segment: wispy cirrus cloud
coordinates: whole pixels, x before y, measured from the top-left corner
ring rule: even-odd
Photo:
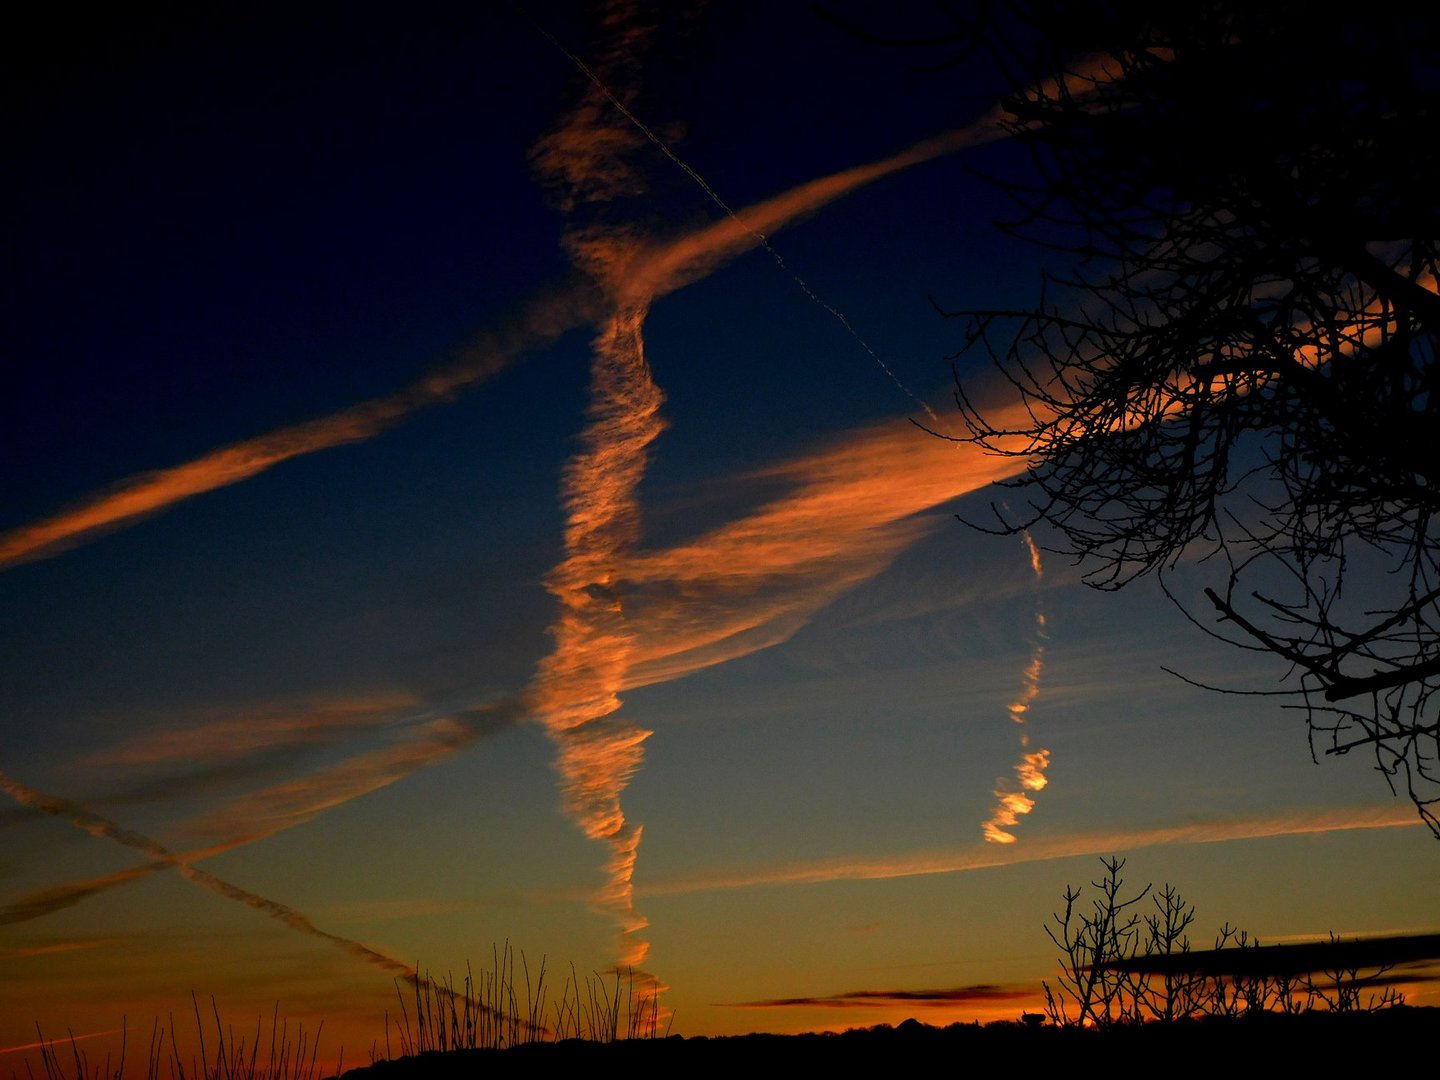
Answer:
[[[407,692],[393,691],[361,696],[349,696],[272,704],[228,711],[224,715],[192,720],[139,734],[116,745],[94,751],[80,758],[80,764],[100,767],[165,765],[174,763],[195,764],[246,756],[257,753],[326,745],[359,731],[390,723],[421,706],[421,700]]]
[[[450,757],[481,739],[515,726],[525,714],[521,703],[513,701],[449,714],[410,726],[396,744],[357,754],[325,768],[247,794],[186,824],[187,833],[217,838],[217,842],[234,845],[259,840],[308,821],[322,813],[387,786]]]
[[[225,880],[194,865],[194,860],[216,853],[215,849],[199,853],[177,853],[140,832],[126,828],[76,801],[47,794],[0,772],[0,789],[16,801],[67,822],[95,837],[109,840],[141,853],[150,862],[131,871],[130,878],[161,869],[170,869],[192,883],[268,916],[297,931],[328,942],[359,959],[393,973],[412,979],[417,977],[416,971],[408,965],[360,942],[321,929],[299,911]],[[106,880],[105,888],[121,882],[116,880],[94,879],[90,890],[82,895],[73,888],[69,890],[68,902],[73,903],[98,890],[94,886]],[[27,909],[36,910],[38,905],[32,902]],[[2,918],[7,922],[20,921],[15,918]],[[49,890],[57,896],[60,890]],[[58,908],[50,907],[41,914]]]
[[[929,512],[1017,471],[1016,460],[987,455],[970,446],[930,437],[902,420],[852,432],[815,451],[752,474],[746,479],[786,489],[751,513],[672,547],[638,552],[620,571],[624,603],[639,644],[628,685],[639,686],[671,680],[785,641],[840,594],[886,569],[902,551],[949,519]]]
[[[1172,844],[1223,843],[1270,837],[1310,835],[1352,830],[1422,827],[1422,823],[1408,806],[1370,806],[1260,815],[1232,819],[1158,826],[1142,829],[1032,837],[1023,845],[978,844],[945,850],[922,851],[875,857],[836,857],[686,874],[639,883],[636,893],[642,897],[683,895],[740,888],[813,884],[846,880],[880,880],[912,876],[955,873],[1078,856],[1099,855]]]
[[[257,842],[308,821],[322,813],[398,781],[520,721],[524,714],[522,704],[513,701],[459,712],[420,724],[395,745],[353,756],[327,768],[246,795],[186,824],[185,831],[213,839],[208,845],[177,853],[140,833],[125,829],[97,812],[93,806],[44,794],[0,773],[0,789],[30,811],[60,818],[95,836],[109,839],[146,855],[150,861],[115,873],[61,884],[34,892],[0,907],[0,924],[26,921],[51,914],[147,875],[171,869],[217,892],[234,891],[232,898],[244,901],[245,890],[226,884],[224,890],[191,873],[194,863]]]
[[[0,906],[0,925],[19,923],[41,918],[66,909],[88,898],[166,868],[169,864],[165,862],[150,862],[109,874],[65,883],[35,891]],[[48,812],[37,807],[36,813]]]

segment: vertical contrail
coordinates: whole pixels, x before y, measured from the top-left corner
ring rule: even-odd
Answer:
[[[564,500],[568,513],[564,559],[549,576],[546,585],[562,606],[552,628],[554,650],[541,664],[530,702],[555,744],[566,808],[587,836],[609,845],[608,878],[597,897],[597,904],[615,918],[622,934],[617,964],[633,969],[644,961],[648,946],[636,936],[646,921],[634,909],[631,879],[641,828],[627,821],[619,797],[643,759],[643,743],[650,733],[616,717],[636,646],[616,589],[616,574],[638,541],[637,487],[645,471],[649,446],[664,428],[659,412],[663,397],[650,375],[641,338],[645,307],[619,309],[596,340],[588,422],[581,437],[582,448],[565,468]]]
[[[1022,726],[1020,741],[1023,755],[1014,768],[1015,782],[1001,780],[994,794],[998,801],[995,810],[982,827],[985,840],[992,843],[1011,844],[1017,838],[1007,830],[1017,825],[1020,816],[1028,814],[1036,804],[1033,795],[1048,784],[1045,771],[1049,764],[1049,751],[1044,748],[1029,752],[1030,738],[1024,727],[1029,707],[1038,694],[1045,653],[1046,619],[1037,589],[1043,578],[1043,565],[1039,549],[1029,531],[1022,532],[1037,588],[1035,601],[1035,629],[1030,660],[1023,674],[1021,692],[1007,705],[1007,712],[1015,723]]]
[[[638,488],[648,463],[649,448],[664,427],[659,412],[664,397],[652,378],[644,353],[642,327],[657,290],[629,279],[639,244],[632,230],[605,220],[608,203],[644,192],[643,178],[626,159],[641,144],[634,131],[616,117],[592,85],[567,115],[531,149],[536,170],[553,187],[559,208],[572,217],[564,235],[574,263],[600,287],[606,306],[593,347],[588,407],[578,450],[565,466],[561,497],[567,514],[563,558],[545,580],[560,609],[551,627],[552,651],[541,661],[526,701],[554,744],[564,809],[587,837],[608,846],[604,882],[594,895],[594,906],[613,920],[619,932],[615,967],[627,969],[644,1002],[653,1002],[664,986],[642,969],[649,947],[638,935],[647,922],[634,908],[632,880],[642,829],[626,817],[620,797],[643,760],[643,743],[651,733],[617,716],[636,646],[618,590],[620,572],[639,542]],[[643,54],[655,28],[621,0],[603,10],[597,64],[622,71]],[[598,212],[576,221],[576,212],[587,207]]]
[[[632,562],[639,537],[637,494],[651,444],[663,428],[658,412],[662,398],[644,359],[642,328],[651,303],[745,249],[761,246],[810,299],[833,315],[897,385],[939,423],[929,406],[911,393],[840,312],[822,299],[779,257],[766,234],[861,186],[948,153],[997,138],[1004,132],[995,113],[964,130],[928,139],[890,157],[813,181],[739,214],[637,117],[631,106],[633,84],[616,93],[609,75],[635,62],[653,30],[622,2],[605,9],[600,58],[593,67],[536,24],[590,82],[577,107],[531,151],[537,168],[558,190],[560,207],[566,212],[640,193],[644,184],[625,157],[641,144],[637,131],[680,166],[724,212],[723,220],[666,244],[643,243],[631,232],[603,222],[570,226],[566,239],[576,263],[599,283],[614,308],[596,340],[588,417],[580,451],[569,463],[563,480],[566,511],[565,557],[546,582],[562,608],[551,630],[555,648],[540,666],[528,699],[555,744],[565,806],[587,836],[608,844],[607,880],[595,898],[598,907],[614,917],[620,930],[619,964],[633,968],[644,961],[649,946],[637,936],[646,921],[634,908],[632,882],[641,829],[625,817],[620,796],[642,761],[647,731],[617,718],[620,696],[641,656],[618,591],[621,575]],[[659,985],[647,973],[641,992],[652,994]]]

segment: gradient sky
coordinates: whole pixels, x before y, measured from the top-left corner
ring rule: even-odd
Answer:
[[[1437,931],[1440,847],[1361,755],[1312,764],[1303,719],[1264,697],[1215,696],[1174,678],[1274,690],[1284,672],[1201,636],[1149,581],[1100,595],[1064,559],[970,529],[1013,464],[926,435],[908,420],[953,429],[949,360],[963,329],[934,308],[1026,303],[1042,260],[992,227],[1007,205],[977,174],[1019,175],[1022,164],[991,126],[995,73],[945,50],[887,50],[793,7],[727,4],[662,21],[559,4],[535,7],[538,26],[508,7],[175,12],[37,29],[7,45],[4,343],[0,471],[0,1072],[34,1036],[132,1027],[210,994],[236,1022],[273,1008],[326,1029],[326,1053],[364,1057],[406,966],[458,971],[502,942],[583,972],[632,963],[659,986],[684,1035],[1007,1017],[1033,1006],[1055,960],[1041,928],[1066,886],[1096,877],[1098,854],[1128,855],[1131,881],[1174,881],[1198,907],[1197,946],[1228,920],[1265,940]],[[945,29],[919,4],[886,10],[891,35]],[[1212,580],[1205,565],[1178,566],[1171,585],[1183,599]]]

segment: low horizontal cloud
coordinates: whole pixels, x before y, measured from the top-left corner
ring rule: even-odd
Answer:
[[[112,938],[90,938],[90,939],[53,942],[0,950],[0,959],[18,959],[89,950],[111,944],[118,939]]]
[[[1135,957],[1104,966],[1110,970],[1159,975],[1196,974],[1214,977],[1285,977],[1339,970],[1373,970],[1440,963],[1440,933],[1426,934],[1215,949]],[[1388,981],[1398,983],[1440,981],[1440,975],[1396,972]],[[1366,983],[1375,982],[1374,975]]]
[[[1038,994],[1034,988],[1008,987],[991,984],[979,984],[970,986],[942,989],[910,990],[872,990],[854,991],[828,996],[785,998],[733,1003],[719,1003],[720,1007],[752,1009],[803,1008],[847,1009],[901,1006],[947,1008],[958,1006],[1007,1004],[1035,1000]]]

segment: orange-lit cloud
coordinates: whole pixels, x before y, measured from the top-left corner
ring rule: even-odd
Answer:
[[[866,525],[831,531],[830,560],[849,564],[837,570],[800,535],[788,537],[789,553],[774,550],[784,528],[804,516],[854,512],[837,506],[837,496],[856,501],[855,474],[812,476],[809,506],[788,505],[791,521],[750,522],[708,537],[708,550],[681,549],[637,559],[638,523],[637,489],[651,444],[661,431],[660,394],[645,363],[642,333],[649,307],[656,298],[696,280],[737,255],[767,242],[765,235],[872,181],[995,135],[993,122],[982,129],[940,136],[884,160],[814,181],[687,235],[659,243],[642,241],[630,228],[571,222],[566,239],[578,268],[593,277],[613,306],[595,344],[589,413],[581,450],[566,467],[563,496],[568,516],[565,558],[546,581],[562,608],[552,628],[553,651],[541,664],[527,700],[555,743],[565,806],[585,834],[610,846],[606,881],[596,899],[621,928],[620,964],[641,964],[647,947],[636,935],[645,920],[634,910],[631,880],[642,831],[626,820],[619,796],[642,761],[646,731],[616,718],[621,691],[771,642],[824,601],[809,587],[807,599],[757,612],[753,595],[737,601],[734,584],[758,590],[785,570],[774,559],[826,579],[818,592],[830,594],[874,572],[920,531],[914,523],[897,524],[911,512],[878,507],[879,489],[870,493]],[[605,80],[632,60],[650,33],[625,4],[607,8],[602,51],[593,69],[565,50],[590,80],[579,105],[538,146],[532,159],[559,192],[566,211],[636,193],[639,181],[623,160],[641,132],[655,140],[627,108],[635,89],[612,90]],[[706,587],[722,610],[681,630]],[[746,575],[741,563],[768,560],[771,564]],[[757,551],[755,527],[764,528],[769,544]],[[809,539],[828,530],[812,519]]]
[[[935,439],[902,422],[876,427],[752,477],[758,481],[788,483],[791,490],[754,513],[685,543],[663,550],[637,551],[638,521],[634,497],[648,445],[659,433],[659,396],[644,365],[637,317],[598,343],[592,421],[566,474],[567,556],[549,582],[563,609],[552,630],[555,644],[526,700],[556,740],[566,804],[587,836],[606,842],[612,850],[597,904],[615,918],[622,931],[622,963],[639,964],[645,950],[634,934],[646,924],[633,905],[632,877],[641,830],[626,821],[619,796],[642,761],[646,731],[614,719],[622,691],[688,674],[783,641],[841,592],[877,574],[935,523],[916,516],[1014,471],[1015,461],[986,455],[971,447]]]
[[[152,862],[101,876],[38,890],[0,907],[0,925],[23,922],[43,917],[70,907],[89,897],[168,867],[169,862]]]
[[[1018,471],[1017,460],[985,454],[972,446],[932,438],[902,420],[853,432],[819,450],[751,475],[754,481],[786,484],[789,490],[745,516],[673,547],[639,552],[621,571],[625,609],[638,644],[628,685],[639,686],[671,680],[785,641],[836,596],[887,568],[898,554],[946,519],[924,513]]]
[[[680,876],[642,883],[636,890],[641,897],[679,895],[748,887],[811,884],[843,880],[878,880],[921,875],[953,873],[1071,857],[1103,854],[1171,844],[1221,843],[1269,837],[1316,834],[1360,829],[1420,827],[1424,824],[1409,807],[1385,806],[1300,812],[1130,830],[1030,838],[1025,845],[995,845],[982,843],[962,848],[870,858],[841,857]]]
[[[332,414],[289,426],[209,452],[185,464],[135,475],[57,514],[0,535],[0,570],[33,560],[54,556],[84,541],[149,516],[183,500],[251,478],[291,458],[369,439],[423,409],[454,400],[459,394],[484,382],[527,352],[551,343],[564,333],[592,321],[598,309],[589,289],[576,287],[556,295],[544,295],[532,300],[517,318],[457,351],[451,361],[396,392],[355,404]]]
[[[259,840],[308,821],[321,813],[396,782],[421,769],[446,759],[480,739],[515,725],[523,715],[519,703],[509,702],[436,718],[414,726],[398,744],[356,755],[322,770],[254,791],[188,824],[187,832],[220,838],[218,842],[230,847]]]
[[[336,412],[223,447],[180,465],[135,475],[56,514],[0,534],[0,570],[62,553],[80,543],[153,515],[180,501],[252,478],[294,457],[370,439],[419,411],[451,400],[488,380],[528,352],[542,348],[569,331],[602,319],[606,308],[589,283],[533,299],[518,317],[457,351],[454,359],[399,391],[359,403]],[[836,199],[900,170],[1000,136],[989,118],[967,129],[932,138],[891,157],[812,181],[689,234],[664,242],[619,241],[620,231],[596,234],[581,228],[571,237],[581,265],[593,273],[602,271],[614,301],[622,305],[640,306],[708,275],[724,263],[762,244],[767,234],[814,213]],[[604,139],[631,141],[612,123]],[[574,150],[583,136],[577,134],[568,145]],[[595,161],[608,160],[597,151]]]
[[[221,718],[201,721],[133,737],[118,745],[86,755],[82,763],[95,766],[146,765],[228,760],[263,751],[322,745],[358,730],[390,722],[408,710],[413,711],[421,702],[411,694],[392,691],[367,697],[348,697],[247,709]]]
[[[1014,770],[1020,788],[1018,792],[1003,780],[995,791],[997,804],[992,816],[981,825],[985,842],[1007,844],[1015,843],[1015,835],[1008,831],[1017,825],[1020,817],[1033,811],[1035,800],[1029,793],[1037,792],[1048,786],[1045,771],[1049,764],[1049,752],[1043,748],[1034,752],[1023,752]],[[1007,712],[1016,724],[1025,725],[1030,705],[1038,695],[1045,653],[1046,619],[1037,593],[1034,636],[1031,659],[1024,672],[1021,693],[1007,705]],[[1039,549],[1028,530],[1022,532],[1037,587],[1043,579],[1044,571]],[[1029,733],[1022,733],[1020,740],[1022,749],[1030,745]]]
[[[615,589],[617,565],[626,559],[639,538],[638,487],[647,467],[650,446],[665,427],[659,412],[664,397],[653,380],[644,354],[643,327],[655,292],[628,288],[627,274],[637,243],[633,229],[598,221],[585,222],[570,217],[564,239],[576,267],[591,278],[609,302],[593,345],[588,406],[579,448],[564,468],[561,497],[567,516],[562,560],[545,578],[560,610],[551,627],[552,650],[540,663],[525,700],[555,746],[563,807],[586,837],[606,845],[605,881],[592,898],[593,905],[613,920],[619,932],[615,966],[635,970],[643,964],[649,946],[639,935],[646,922],[633,905],[632,877],[643,830],[626,818],[620,797],[643,759],[643,743],[650,733],[617,716],[631,659],[632,637]],[[642,192],[643,181],[626,157],[641,141],[620,98],[601,79],[633,67],[653,31],[629,3],[615,2],[604,8],[594,71],[569,54],[590,78],[576,107],[533,149],[532,161],[567,213]],[[639,970],[641,996],[653,1000],[659,981]],[[621,92],[627,100],[637,92],[632,78]]]
[[[622,932],[618,964],[633,968],[643,962],[647,946],[634,933],[645,924],[634,911],[630,881],[641,830],[626,821],[620,795],[643,759],[643,742],[650,733],[615,717],[628,673],[633,640],[615,590],[615,570],[638,538],[637,486],[644,472],[649,446],[664,428],[659,413],[662,397],[645,363],[641,334],[644,308],[619,309],[595,344],[588,423],[581,437],[582,449],[566,467],[563,496],[569,514],[565,534],[565,557],[547,578],[547,586],[562,608],[552,628],[553,650],[540,665],[527,701],[556,746],[564,805],[586,836],[609,845],[611,855],[597,904],[616,919]]]

